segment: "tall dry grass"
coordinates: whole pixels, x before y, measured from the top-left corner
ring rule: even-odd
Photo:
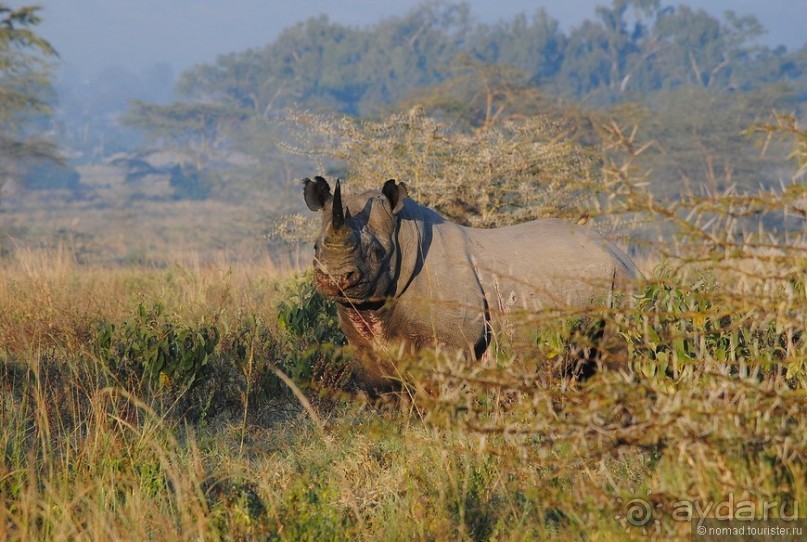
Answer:
[[[160,303],[175,321],[210,321],[235,335],[245,314],[273,322],[278,280],[287,273],[268,260],[235,266],[226,261],[202,263],[199,257],[161,269],[145,267],[104,267],[79,265],[68,250],[46,251],[20,247],[2,262],[0,288],[0,361],[0,428],[0,488],[0,539],[176,539],[216,537],[210,526],[210,507],[202,487],[206,477],[191,427],[183,426],[171,410],[188,390],[156,390],[152,393],[128,385],[97,355],[98,321],[125,322],[138,313],[139,307]],[[233,375],[222,370],[215,378]],[[240,387],[230,394],[240,399]],[[218,406],[202,405],[214,413]]]
[[[0,324],[0,337],[5,348],[15,354],[19,348],[63,348],[70,351],[87,339],[87,333],[93,320],[104,319],[118,322],[134,312],[138,305],[159,302],[181,317],[196,319],[212,311],[212,318],[216,319],[246,311],[259,313],[265,311],[275,281],[293,271],[289,264],[277,263],[267,256],[257,261],[232,263],[222,256],[210,261],[195,253],[166,266],[120,266],[82,265],[77,262],[74,254],[63,245],[54,250],[47,250],[19,247],[11,256],[0,261],[3,280],[0,284],[0,303],[4,308],[4,315]]]

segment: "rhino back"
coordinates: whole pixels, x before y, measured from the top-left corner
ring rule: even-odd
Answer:
[[[556,219],[541,219],[509,227],[486,230],[466,228],[469,250],[489,304],[505,313],[514,310],[539,310],[564,307],[582,307],[610,295],[614,286],[636,278],[638,272],[628,257],[617,247],[591,229]]]

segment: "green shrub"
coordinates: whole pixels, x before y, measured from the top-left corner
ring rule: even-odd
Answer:
[[[322,540],[350,540],[349,531],[355,522],[348,510],[339,505],[339,490],[334,481],[315,472],[301,474],[284,492],[274,511],[273,518],[280,529],[276,536],[289,540],[317,541]]]
[[[166,315],[163,305],[155,303],[150,309],[140,303],[136,316],[119,325],[103,320],[97,322],[94,342],[96,354],[116,375],[126,378],[133,377],[155,389],[170,387],[184,387],[192,385],[208,363],[209,358],[221,338],[218,329],[215,325],[198,325],[186,324]]]
[[[211,513],[212,524],[218,535],[225,539],[238,539],[263,534],[267,530],[266,523],[266,506],[254,484],[239,480],[219,479],[211,478],[202,483],[202,488],[205,493]]]
[[[777,369],[783,361],[796,359],[806,348],[801,333],[793,329],[794,307],[773,313],[764,305],[756,305],[729,295],[718,284],[714,277],[704,274],[690,284],[661,269],[654,280],[648,281],[641,292],[635,296],[635,310],[620,314],[620,336],[626,340],[630,359],[641,361],[634,364],[638,371],[646,376],[671,376],[676,379],[715,368],[744,377],[760,377]],[[789,364],[786,376],[790,379],[797,376],[797,365]],[[800,288],[796,281],[794,289]]]
[[[338,388],[346,383],[349,372],[347,358],[343,349],[347,341],[339,326],[335,305],[327,300],[317,292],[314,286],[311,272],[294,277],[281,286],[282,298],[277,305],[278,322],[281,333],[281,347],[284,358],[283,368],[295,381],[303,383],[317,381],[327,387]]]

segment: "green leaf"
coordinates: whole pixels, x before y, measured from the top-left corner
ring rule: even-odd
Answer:
[[[684,360],[688,360],[692,359],[686,348],[686,340],[682,337],[677,337],[673,339],[673,349],[678,359]]]

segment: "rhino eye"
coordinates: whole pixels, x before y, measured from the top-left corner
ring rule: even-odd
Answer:
[[[384,250],[381,246],[375,245],[371,250],[369,256],[372,262],[377,262],[381,261],[385,254]]]

